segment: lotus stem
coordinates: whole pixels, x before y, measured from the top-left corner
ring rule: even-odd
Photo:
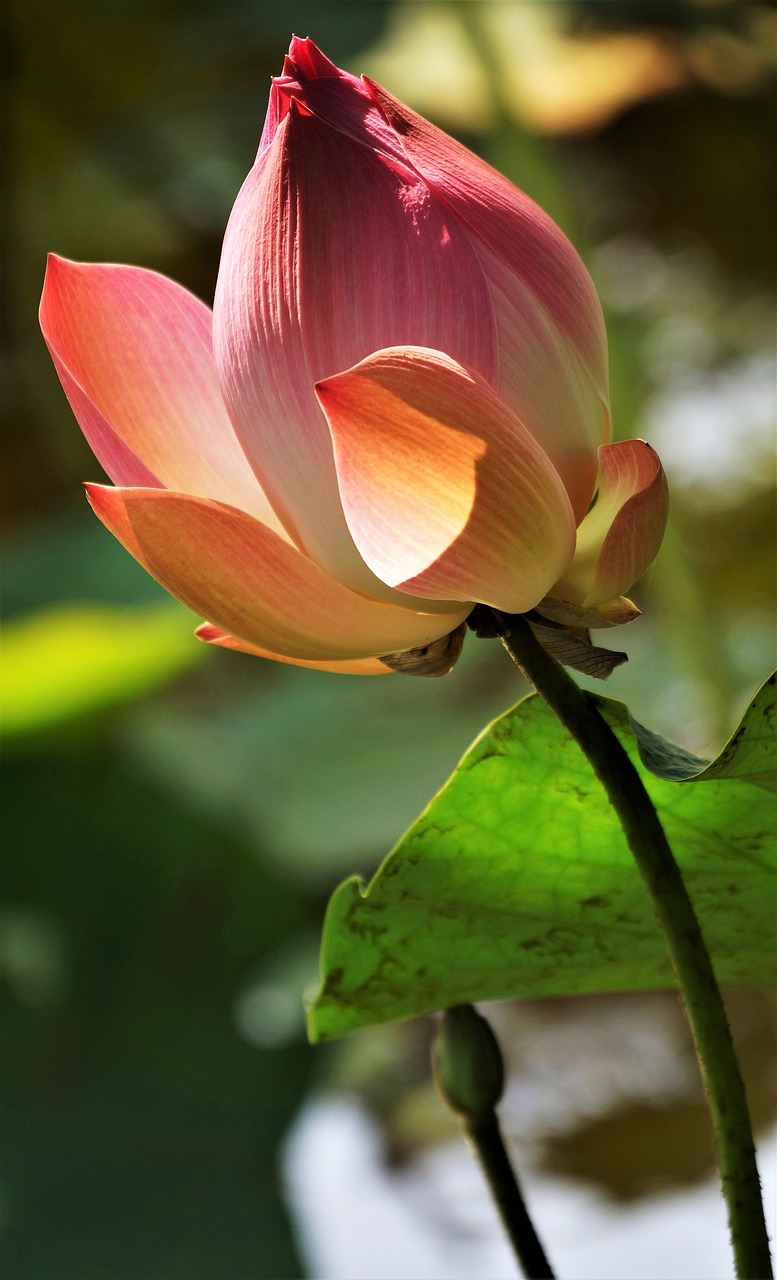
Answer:
[[[632,761],[593,701],[540,645],[523,616],[509,617],[509,635],[501,635],[503,645],[584,752],[615,809],[665,937],[683,999],[711,1115],[723,1193],[726,1205],[738,1280],[770,1280],[773,1276],[751,1125],[743,1083],[721,994],[693,905],[655,809]]]
[[[432,1048],[434,1077],[440,1096],[459,1118],[464,1132],[475,1152],[519,1264],[527,1280],[554,1280],[554,1274],[529,1214],[502,1136],[495,1108],[503,1093],[504,1068],[501,1050],[490,1024],[469,1004],[449,1009],[443,1013]]]

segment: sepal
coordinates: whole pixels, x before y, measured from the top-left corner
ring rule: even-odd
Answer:
[[[405,675],[435,677],[448,674],[456,663],[461,653],[467,628],[465,621],[449,634],[424,646],[381,656],[379,661],[391,670]]]

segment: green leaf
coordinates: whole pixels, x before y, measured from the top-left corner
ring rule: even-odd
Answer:
[[[666,947],[617,820],[586,758],[541,699],[532,694],[493,723],[464,757],[451,779],[387,858],[367,888],[355,876],[339,887],[330,903],[324,929],[320,988],[308,1012],[311,1039],[323,1040],[359,1028],[473,1001],[647,989],[675,985]],[[761,689],[720,758],[710,765],[632,725],[625,705],[597,696],[596,701],[636,765],[657,808],[699,914],[720,982],[730,985],[764,987],[774,981],[775,808],[763,785],[774,765],[774,736],[765,733],[775,714],[775,678]],[[667,777],[655,776],[640,757],[640,746],[648,761]]]
[[[773,675],[764,684],[755,696],[740,724],[716,760],[708,763],[646,728],[630,717],[642,762],[658,777],[679,781],[740,778],[771,791],[777,790],[777,770],[775,766],[775,718],[777,714],[777,700],[774,695],[777,675]]]

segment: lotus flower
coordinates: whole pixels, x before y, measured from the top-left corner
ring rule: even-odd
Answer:
[[[555,223],[502,176],[372,82],[341,71],[309,40],[294,38],[281,76],[273,81],[259,153],[234,206],[226,231],[213,312],[174,281],[141,268],[50,260],[41,305],[41,326],[68,399],[94,452],[115,486],[87,485],[90,502],[102,522],[167,590],[208,621],[197,633],[212,643],[299,665],[364,674],[400,669],[440,674],[456,661],[464,621],[477,603],[511,614],[538,608],[563,621],[621,621],[638,611],[620,598],[657,554],[666,518],[666,486],[658,458],[644,441],[609,444],[606,338],[596,291],[577,254]]]

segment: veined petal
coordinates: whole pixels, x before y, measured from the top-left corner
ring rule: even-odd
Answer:
[[[590,505],[597,477],[597,450],[609,437],[609,415],[606,403],[595,387],[579,351],[553,321],[545,307],[516,273],[506,271],[495,253],[482,244],[479,253],[492,296],[500,350],[499,393],[543,448],[564,482],[577,522],[582,520]]]
[[[288,112],[292,101],[357,142],[380,150],[397,161],[404,162],[404,154],[394,132],[376,106],[361,79],[339,68],[326,57],[311,39],[293,37],[280,77],[274,77],[260,148],[260,154],[271,142],[279,124]]]
[[[214,308],[214,346],[224,394],[236,431],[275,509],[305,552],[335,577],[355,589],[375,594],[381,590],[355,549],[342,513],[328,429],[313,392],[315,382],[349,367],[373,351],[390,345],[423,343],[444,351],[496,382],[497,354],[491,300],[480,263],[456,220],[417,177],[302,111],[294,104],[247,179],[235,205],[226,234]]]
[[[469,605],[450,615],[415,612],[366,598],[345,588],[271,530],[236,508],[196,497],[155,489],[120,489],[88,485],[88,496],[97,515],[148,572],[187,607],[213,620],[215,625],[253,646],[289,657],[312,661],[335,661],[369,657],[422,645],[453,630],[469,612]]]
[[[350,661],[312,661],[292,658],[257,647],[239,639],[209,623],[204,623],[196,629],[195,635],[205,643],[254,656],[287,664],[339,674],[358,675],[384,675],[392,673],[392,669],[377,658],[354,659]]]
[[[377,352],[352,369],[318,384],[317,392],[331,429],[340,489],[349,526],[363,558],[386,583],[423,598],[455,596],[488,604],[506,612],[523,612],[537,604],[570,561],[574,546],[574,519],[564,487],[543,451],[485,380],[442,353],[419,348],[396,348]]]
[[[292,36],[289,53],[285,58],[281,76],[273,77],[267,112],[259,148],[258,156],[271,144],[278,127],[288,112],[290,100],[299,88],[299,81],[315,78],[332,79],[360,84],[354,77],[336,67],[310,39]]]
[[[664,534],[668,507],[667,483],[659,458],[650,445],[639,439],[604,445],[599,452],[600,481],[595,503],[579,527],[575,555],[569,568],[549,594],[555,597],[588,607],[602,604],[620,595],[636,582],[656,556]]]
[[[208,623],[204,623],[194,631],[198,638],[209,644],[284,663],[338,674],[379,675],[395,672],[414,675],[437,676],[448,674],[461,654],[466,628],[464,622],[452,632],[424,646],[379,657],[330,662],[293,659],[246,643]]]
[[[485,227],[470,229],[473,247],[483,267],[491,295],[499,348],[499,373],[496,388],[548,454],[565,483],[576,518],[580,521],[590,505],[597,473],[596,449],[609,438],[609,418],[602,391],[607,375],[599,385],[574,342],[552,314],[541,292],[532,290],[533,278],[516,269],[514,237],[524,235],[523,222],[513,213],[506,261],[499,243],[499,211],[493,224],[489,213]],[[293,39],[283,74],[275,81],[267,120],[282,118],[292,101],[365,147],[376,149],[404,167],[413,157],[403,147],[404,139],[386,120],[371,97],[366,84],[333,65],[310,40]],[[509,184],[470,155],[477,177],[483,170],[498,186],[502,200],[513,201],[525,222],[527,212],[545,217]],[[552,235],[552,247],[571,258],[573,275],[583,272],[589,294],[592,290],[579,258],[547,218],[545,230],[532,233]],[[568,288],[569,261],[561,261],[561,283]],[[535,269],[534,241],[529,246],[529,268]],[[446,137],[461,159],[470,154]],[[450,350],[448,345],[423,339],[425,345]],[[593,294],[591,305],[598,311],[598,302]],[[490,245],[496,233],[496,248]]]
[[[232,503],[276,528],[280,527],[240,447],[222,399],[212,352],[210,310],[185,289],[158,273],[130,266],[76,263],[50,255],[40,309],[42,330],[71,406],[98,460],[115,483],[169,488]]]
[[[606,335],[599,301],[594,286],[579,256],[558,226],[527,196],[477,156],[397,100],[367,77],[362,78],[367,90],[400,141],[408,161],[454,212],[497,256],[506,272],[512,272],[525,282],[559,328],[578,349],[589,368],[592,380],[601,397],[607,397],[608,380]]]

